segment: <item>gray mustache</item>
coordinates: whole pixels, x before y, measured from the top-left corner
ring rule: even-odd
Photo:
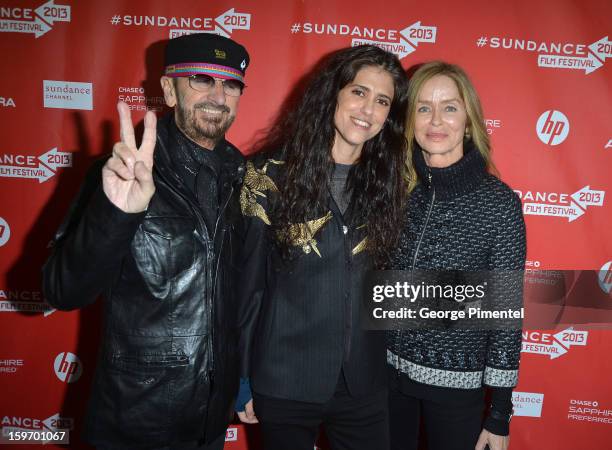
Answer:
[[[228,107],[224,105],[217,105],[210,103],[199,103],[195,105],[194,104],[194,109],[200,109],[204,108],[208,109],[215,110],[222,112],[229,113],[230,111],[229,107]]]

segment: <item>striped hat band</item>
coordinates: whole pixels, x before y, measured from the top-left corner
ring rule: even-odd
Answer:
[[[169,77],[187,77],[199,74],[204,74],[223,79],[234,79],[244,83],[244,77],[242,73],[237,70],[227,66],[205,63],[180,63],[166,66],[165,71],[165,75]]]

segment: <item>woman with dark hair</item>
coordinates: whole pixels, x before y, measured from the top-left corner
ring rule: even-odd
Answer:
[[[373,46],[360,46],[341,50],[332,54],[310,82],[300,102],[281,125],[282,143],[277,153],[261,155],[248,163],[241,198],[241,205],[248,224],[247,229],[242,289],[246,311],[242,328],[245,335],[242,391],[248,391],[247,377],[251,380],[256,416],[260,423],[265,447],[269,450],[312,450],[319,428],[323,424],[332,448],[380,450],[388,448],[388,425],[384,334],[362,330],[359,318],[361,288],[365,271],[384,265],[397,242],[404,214],[405,196],[405,124],[407,79],[397,56]],[[256,422],[251,402],[244,405],[246,398],[238,402],[239,417],[247,422]]]
[[[407,220],[398,250],[393,256],[391,268],[398,270],[454,271],[460,273],[487,272],[505,285],[504,298],[521,302],[521,283],[526,254],[525,229],[520,199],[509,187],[492,174],[495,170],[491,160],[489,141],[478,96],[466,73],[458,66],[442,62],[431,62],[420,67],[409,80],[409,108],[406,128],[410,193],[407,210]],[[388,357],[392,382],[390,396],[391,449],[417,450],[419,418],[423,418],[429,450],[484,450],[487,444],[491,450],[504,450],[508,447],[509,422],[512,414],[511,389],[517,384],[521,339],[520,324],[512,329],[462,329],[446,326],[433,329],[414,329],[388,332]],[[485,385],[491,389],[491,402],[483,422]]]

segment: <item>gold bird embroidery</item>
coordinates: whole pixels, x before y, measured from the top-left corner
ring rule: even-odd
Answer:
[[[366,249],[367,245],[367,237],[366,237],[357,244],[352,250],[352,255],[356,255]]]
[[[361,252],[367,248],[367,237],[366,237],[360,241],[353,249],[352,251],[352,255],[356,255]],[[358,230],[364,228],[368,225],[365,223],[355,228]]]
[[[268,164],[282,164],[285,162],[269,159],[261,169],[257,169],[251,161],[248,161],[246,165],[246,171],[243,184],[240,195],[240,204],[243,215],[247,216],[258,217],[268,225],[272,224],[263,206],[257,202],[257,196],[266,197],[264,193],[266,191],[278,192],[278,188],[270,177],[266,174],[267,170]]]
[[[319,230],[332,218],[332,214],[329,210],[326,216],[303,223],[290,225],[288,230],[280,238],[286,238],[289,243],[295,246],[300,247],[305,254],[309,254],[312,249],[320,258],[322,256],[317,246],[317,242],[314,237]]]

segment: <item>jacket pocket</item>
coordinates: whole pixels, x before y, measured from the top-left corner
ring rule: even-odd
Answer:
[[[105,380],[108,384],[102,393],[102,401],[107,404],[107,411],[112,413],[116,429],[122,441],[134,443],[150,443],[150,437],[156,437],[163,440],[167,438],[171,430],[172,403],[171,398],[172,382],[184,372],[189,365],[189,359],[186,355],[175,353],[158,354],[116,355],[107,363]]]
[[[138,269],[145,279],[154,285],[155,290],[163,291],[164,286],[157,286],[161,282],[167,282],[184,272],[193,268],[196,248],[195,232],[192,220],[188,218],[178,217],[146,217],[134,237],[131,250]]]

